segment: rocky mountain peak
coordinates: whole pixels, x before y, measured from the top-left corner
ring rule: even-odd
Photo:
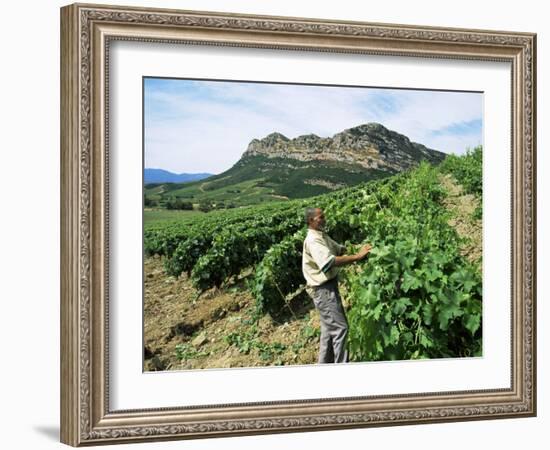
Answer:
[[[280,133],[274,132],[262,139],[254,139],[249,145],[241,160],[249,157],[260,156],[271,158],[283,158],[288,160],[309,161],[324,161],[328,163],[341,163],[357,166],[364,168],[397,171],[408,169],[423,160],[427,160],[432,163],[439,162],[444,158],[445,154],[410,141],[408,137],[388,129],[381,124],[373,122],[359,125],[342,131],[329,138],[323,138],[313,134],[306,134],[293,139],[288,138]]]
[[[268,145],[276,143],[280,141],[287,142],[291,139],[288,138],[279,132],[273,132],[268,135],[264,138],[260,140],[264,145]]]
[[[376,122],[371,122],[369,123],[363,124],[344,130],[345,132],[358,135],[362,134],[375,133],[387,133],[390,131],[381,124]]]
[[[312,134],[301,135],[294,139],[294,141],[298,143],[299,142],[307,143],[312,142],[318,142],[321,138],[317,135],[312,133]]]

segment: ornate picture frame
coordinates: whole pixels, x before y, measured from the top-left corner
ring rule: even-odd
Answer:
[[[61,441],[73,446],[285,432],[309,431],[346,428],[535,416],[536,412],[536,121],[536,34],[441,28],[218,13],[75,4],[61,8],[61,425]],[[111,182],[109,168],[109,80],[110,46],[116,40],[154,43],[282,50],[458,60],[507,62],[511,67],[511,185],[511,212],[510,387],[504,388],[314,399],[287,399],[283,401],[242,402],[223,404],[114,410],[110,404],[109,338],[109,255],[109,187]]]

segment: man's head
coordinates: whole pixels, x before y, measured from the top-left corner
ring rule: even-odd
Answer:
[[[325,218],[322,209],[318,208],[307,208],[305,213],[305,217],[308,228],[320,231],[323,231],[325,226]]]

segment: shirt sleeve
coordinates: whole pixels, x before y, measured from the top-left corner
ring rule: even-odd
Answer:
[[[345,253],[346,249],[345,245],[340,244],[338,243],[328,236],[327,235],[327,239],[329,239],[331,246],[337,250],[336,252],[337,256],[341,256]]]
[[[320,238],[316,238],[311,241],[309,247],[310,253],[312,258],[321,271],[325,273],[328,272],[333,265],[335,260],[335,255],[332,253],[324,240]]]

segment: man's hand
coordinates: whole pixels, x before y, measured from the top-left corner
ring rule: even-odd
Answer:
[[[367,244],[363,246],[356,255],[357,259],[359,260],[363,260],[368,254],[372,248],[373,247],[369,244]]]
[[[344,255],[335,257],[335,266],[341,266],[357,262],[363,260],[368,254],[373,247],[369,244],[365,244],[359,251],[359,252],[353,255]]]

